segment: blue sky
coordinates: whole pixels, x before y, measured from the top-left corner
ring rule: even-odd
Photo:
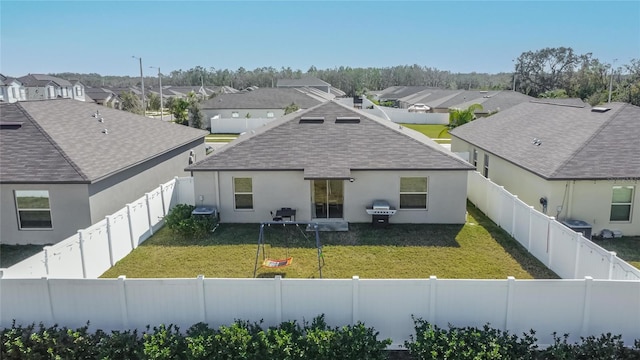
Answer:
[[[513,70],[513,62],[522,52],[550,47],[571,47],[579,54],[590,52],[606,64],[618,59],[616,66],[640,57],[640,1],[447,1],[258,1],[63,1],[0,1],[0,72],[14,77],[32,73],[74,72],[139,76],[139,63],[132,55],[142,57],[146,75],[156,72],[148,66],[162,67],[162,73],[199,66],[207,68],[238,70],[239,66],[249,70],[264,66],[285,67],[306,71],[313,65],[320,70],[340,66],[361,67],[385,67],[416,64],[453,72],[509,72]]]

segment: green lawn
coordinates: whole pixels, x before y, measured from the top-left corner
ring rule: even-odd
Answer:
[[[323,278],[351,278],[354,274],[364,278],[428,278],[431,274],[443,278],[505,279],[508,275],[521,279],[558,277],[545,267],[514,240],[470,204],[467,224],[461,225],[446,225],[392,224],[388,229],[373,229],[370,224],[350,224],[349,232],[320,232],[323,248],[324,257]],[[193,278],[202,273],[205,277],[244,278],[253,276],[259,229],[259,224],[223,224],[209,237],[197,240],[177,238],[165,227],[101,276],[109,279],[123,274],[130,278]],[[313,232],[301,232],[299,227],[291,226],[273,226],[265,229],[266,249],[267,256],[271,258],[293,257],[293,264],[277,271],[259,269],[258,277],[273,277],[276,273],[288,278],[318,278],[317,257]]]
[[[0,268],[7,268],[12,266],[17,263],[42,251],[43,247],[42,245],[0,245]]]
[[[451,137],[448,131],[442,131],[448,128],[447,125],[442,125],[420,124],[400,124],[405,127],[410,128],[419,132],[430,138],[435,139],[441,138],[450,139]]]
[[[616,252],[618,257],[621,258],[637,268],[640,269],[640,237],[624,237],[620,238],[595,240],[595,243],[608,250]]]

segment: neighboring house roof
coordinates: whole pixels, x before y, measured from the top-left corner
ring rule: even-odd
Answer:
[[[434,90],[440,90],[432,87],[424,86],[393,86],[383,90],[379,92],[379,99],[384,100],[396,100],[416,93],[425,90],[429,89]]]
[[[472,166],[423,135],[417,132],[355,109],[342,105],[335,101],[329,101],[307,110],[290,114],[241,137],[204,160],[187,168],[187,171],[250,170],[304,170],[304,178],[349,178],[351,170],[472,170]],[[338,117],[360,118],[358,123],[336,123]],[[323,117],[324,123],[304,123],[304,119]]]
[[[113,96],[117,95],[109,89],[97,88],[92,88],[86,87],[85,90],[85,94],[92,99],[100,101],[108,99]]]
[[[9,130],[3,129],[0,135],[0,183],[42,183],[71,182],[90,183],[95,182],[199,139],[203,139],[207,132],[176,124],[163,122],[127,112],[108,108],[92,103],[80,102],[70,99],[30,101],[10,104],[1,104],[2,122],[23,123],[20,128]],[[97,118],[93,116],[97,110],[100,114]],[[105,122],[99,122],[98,118],[103,118]],[[103,133],[104,128],[108,130],[108,134]]]
[[[202,109],[282,109],[294,103],[303,109],[310,108],[326,100],[317,96],[313,96],[303,90],[298,89],[278,88],[260,88],[255,90],[229,94],[221,94],[211,99],[200,104]]]
[[[277,87],[295,87],[316,86],[331,86],[330,84],[322,80],[315,77],[308,76],[298,79],[278,79],[277,83]]]
[[[18,78],[23,83],[25,87],[41,87],[45,86],[51,82],[53,82],[60,86],[64,87],[68,87],[72,86],[70,82],[66,80],[56,77],[48,75],[40,74],[31,74]]]
[[[640,111],[640,107],[622,103],[612,103],[602,106],[611,109],[605,112],[597,112],[585,104],[581,106],[561,105],[554,103],[555,99],[548,103],[540,99],[512,107],[486,118],[481,118],[452,130],[451,135],[467,142],[544,178],[554,180],[591,179],[640,178]]]

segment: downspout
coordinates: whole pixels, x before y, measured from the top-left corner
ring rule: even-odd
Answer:
[[[568,197],[566,206],[566,210],[567,218],[570,219],[572,218],[572,208],[573,194],[574,190],[575,180],[572,180],[568,182],[569,187],[568,192]]]
[[[216,185],[215,186],[216,206],[219,213],[221,209],[220,198],[220,189],[219,176],[219,172],[217,171],[214,172],[215,183]]]

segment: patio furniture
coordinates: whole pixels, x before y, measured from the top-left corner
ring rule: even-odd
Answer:
[[[296,211],[296,209],[288,208],[282,208],[278,210],[277,209],[275,217],[280,217],[284,222],[285,218],[288,221],[295,221]]]

